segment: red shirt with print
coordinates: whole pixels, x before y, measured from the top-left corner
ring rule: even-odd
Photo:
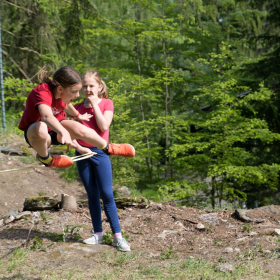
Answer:
[[[50,87],[48,84],[42,83],[33,89],[30,93],[27,98],[26,104],[26,108],[24,112],[19,125],[19,129],[24,130],[22,131],[27,131],[30,125],[36,122],[41,121],[41,115],[38,109],[38,105],[45,104],[49,106],[52,110],[54,116],[59,120],[66,119],[66,115],[64,111],[66,104],[60,99],[55,99]],[[51,131],[50,127],[48,130]]]
[[[98,126],[96,120],[93,108],[92,107],[88,108],[84,107],[84,102],[82,102],[74,105],[74,107],[78,110],[80,114],[84,114],[86,113],[91,114],[94,116],[88,121],[80,121],[82,124],[90,128],[94,129],[97,133],[99,135],[108,142],[109,140],[109,129],[104,132],[101,131]],[[103,98],[99,103],[98,105],[103,115],[105,111],[110,111],[114,112],[114,108],[113,101],[110,99],[105,99]],[[80,145],[88,147],[93,147],[95,146],[83,140],[79,139],[77,139],[77,141]]]

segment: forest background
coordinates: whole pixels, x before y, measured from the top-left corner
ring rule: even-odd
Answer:
[[[280,2],[276,0],[116,0],[1,0],[1,27],[4,81],[5,107],[8,130],[20,134],[17,126],[24,109],[26,98],[31,89],[39,83],[37,75],[42,68],[53,74],[59,67],[70,65],[81,73],[88,69],[98,69],[109,88],[109,97],[114,101],[115,113],[110,132],[110,142],[133,144],[136,150],[136,157],[128,160],[120,157],[112,157],[114,185],[123,185],[154,200],[173,200],[180,204],[218,207],[226,203],[237,203],[252,207],[270,204],[279,204],[280,138],[279,97],[280,81]],[[71,167],[62,174],[70,180],[77,177],[76,167]],[[74,102],[81,102],[82,97]]]

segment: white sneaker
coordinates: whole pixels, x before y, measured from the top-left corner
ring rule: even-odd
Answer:
[[[103,243],[103,236],[98,234],[93,234],[92,236],[87,239],[83,240],[83,244],[84,243],[92,245]]]
[[[130,247],[127,241],[123,238],[114,238],[114,241],[112,242],[112,246],[117,247],[118,250],[125,252],[131,251],[130,248]]]

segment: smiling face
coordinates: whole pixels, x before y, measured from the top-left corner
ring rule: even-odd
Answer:
[[[65,88],[61,86],[60,86],[57,88],[58,96],[57,98],[61,98],[64,103],[69,104],[73,102],[73,100],[74,100],[79,97],[79,91],[82,87],[82,85],[83,84],[79,83]]]
[[[83,77],[83,93],[86,98],[91,95],[99,96],[98,95],[103,86],[99,83],[98,82],[93,76],[88,76],[88,75]]]

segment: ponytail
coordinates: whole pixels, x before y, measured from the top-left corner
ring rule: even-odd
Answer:
[[[102,80],[101,79],[101,83],[103,87],[102,88],[98,95],[99,97],[103,98],[108,99],[108,94],[107,87],[106,83]]]
[[[45,70],[43,70],[39,73],[38,77],[41,82],[47,84],[53,88],[55,88],[59,86],[61,86],[64,88],[66,88],[82,82],[80,75],[75,69],[69,66],[64,66],[55,72],[52,79],[49,78],[49,72]]]

